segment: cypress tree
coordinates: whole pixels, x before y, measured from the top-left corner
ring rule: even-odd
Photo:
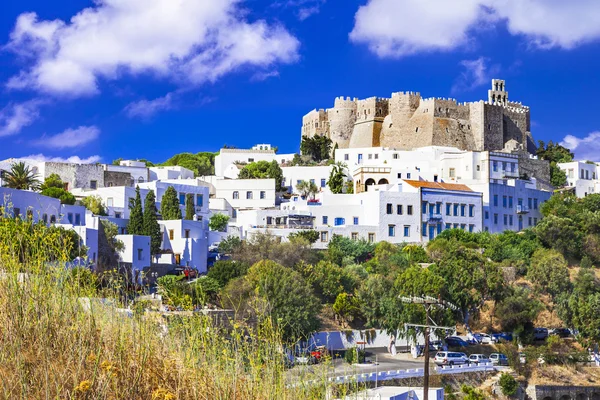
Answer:
[[[160,226],[157,220],[157,210],[155,202],[155,196],[153,191],[150,191],[145,198],[143,220],[144,225],[143,234],[151,238],[151,254],[154,255],[159,253],[161,248],[162,236]]]
[[[163,220],[178,220],[182,219],[182,216],[176,190],[171,186],[169,186],[163,195],[161,203],[161,213]]]
[[[194,194],[187,194],[186,197],[186,206],[185,219],[188,220],[193,220],[193,216],[195,215]]]
[[[135,198],[131,200],[129,205],[130,209],[130,217],[129,222],[127,226],[128,233],[132,235],[143,235],[143,226],[144,224],[141,198],[140,191],[139,187],[136,187],[136,194]]]

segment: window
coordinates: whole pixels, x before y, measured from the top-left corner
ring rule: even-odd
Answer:
[[[326,231],[322,231],[320,235],[320,238],[321,242],[327,242],[328,240],[328,232]]]
[[[422,236],[426,237],[427,235],[427,224],[428,223],[424,222],[422,224]]]
[[[233,194],[233,199],[239,199],[239,193],[238,191],[234,191]]]
[[[196,197],[196,206],[202,207],[203,205],[203,195],[201,194],[197,194]]]
[[[119,213],[115,212],[115,218],[119,219],[120,217],[121,219],[121,213]]]
[[[496,172],[497,172],[498,168],[497,161],[493,161],[492,167],[493,165],[493,171]]]
[[[437,214],[441,214],[441,207],[442,203],[441,202],[437,202],[439,203],[436,203],[436,207],[435,212]]]
[[[466,213],[466,206],[465,204],[461,204],[460,209],[461,207],[461,216],[464,217],[465,217]]]
[[[403,213],[403,205],[397,205],[397,213],[398,215],[402,215]]]
[[[402,179],[402,173],[398,173],[397,176],[398,179]]]
[[[407,173],[407,175],[406,173],[407,179],[411,179],[411,173]]]
[[[373,156],[372,154],[368,154],[368,159],[371,160]]]
[[[143,249],[137,249],[138,255],[138,261],[141,261],[143,258]]]
[[[507,197],[505,194],[503,197],[503,207],[506,208],[507,206]]]
[[[393,205],[390,203],[388,203],[386,207],[386,211],[388,215],[393,213]]]
[[[408,205],[407,208],[407,214],[409,215],[413,215],[413,207],[412,205]]]
[[[463,230],[466,230],[466,224],[461,224],[460,228]]]
[[[246,199],[253,199],[253,192],[251,191],[247,191],[246,194]]]
[[[248,158],[248,162],[254,162],[254,158]]]
[[[440,234],[442,231],[442,223],[438,223],[437,226],[437,234]]]
[[[472,232],[470,233],[474,232],[475,225],[471,224],[469,226],[469,232]]]
[[[190,231],[189,229],[185,229],[185,238],[188,239],[190,238]]]
[[[50,223],[52,224],[56,223],[56,217],[55,215],[51,215],[50,218]],[[18,209],[15,209],[15,213],[17,213],[14,215],[18,216]]]
[[[497,207],[498,205],[498,195],[494,195],[493,198],[493,203],[494,207]]]
[[[503,214],[503,219],[504,225],[508,225],[508,216],[507,214]]]
[[[446,206],[446,215],[449,216],[451,215],[451,205],[452,207],[451,203],[447,203]]]
[[[353,217],[353,224],[355,225],[359,225],[359,217]]]
[[[425,214],[427,213],[427,209],[428,203],[425,201],[423,201],[422,204],[422,213]]]
[[[185,193],[180,193],[179,196],[179,204],[181,205],[185,205],[186,195]]]
[[[177,253],[175,255],[175,261],[176,265],[180,265],[181,261],[181,254]]]
[[[260,199],[266,199],[266,191],[260,191]]]
[[[454,223],[453,226],[454,229],[457,229],[461,226],[457,223]]]
[[[327,225],[328,223],[328,216],[322,216],[322,223],[323,225]]]
[[[529,216],[528,221],[529,226],[532,226],[532,217],[530,217]]]
[[[538,218],[534,217],[534,225],[537,225],[538,221]]]
[[[43,214],[42,221],[43,219],[44,224],[47,224],[48,220],[48,218],[47,214]]]
[[[374,158],[376,159],[380,158],[379,157],[378,158],[379,154],[374,154]]]
[[[70,224],[73,224],[73,213],[68,213],[68,220]]]
[[[344,160],[347,161],[349,160],[349,154],[344,154]]]
[[[297,180],[297,185],[301,185],[299,184],[303,181],[301,180]]]
[[[568,172],[568,176],[569,178],[573,178],[574,176],[574,169],[569,169]]]
[[[69,184],[68,182],[64,182],[63,185],[64,190],[67,191],[69,190]]]
[[[174,240],[174,231],[175,230],[171,229],[169,231],[169,240]]]
[[[498,214],[494,214],[494,224],[498,224]]]
[[[315,184],[315,179],[311,179],[309,180],[311,184]]]
[[[532,200],[533,200],[532,198],[528,198],[528,205],[529,209],[532,209],[533,208],[532,204],[533,204]]]
[[[455,178],[456,176],[455,168],[450,168],[449,171],[449,177],[451,178]]]
[[[266,219],[267,225],[272,225],[272,222],[273,218],[271,217],[267,217]]]
[[[321,186],[322,188],[326,187],[326,179],[322,178],[321,181]]]
[[[374,243],[375,239],[375,234],[373,233],[369,233],[368,236],[368,242],[370,243]]]
[[[388,236],[390,237],[394,237],[395,235],[395,225],[388,225]]]
[[[533,208],[537,210],[538,208],[538,199],[535,199],[534,197],[533,202]]]
[[[478,173],[481,169],[480,165],[477,165],[476,167],[476,171],[478,171]]]
[[[515,172],[516,170],[516,163],[511,163],[511,172]]]
[[[334,225],[337,226],[341,226],[345,225],[345,219],[340,217],[334,219]]]
[[[509,196],[508,201],[508,206],[509,208],[513,208],[513,196]]]
[[[90,183],[90,188],[94,190],[97,189],[97,181],[95,180],[91,180]]]
[[[358,240],[358,233],[356,232],[352,232],[351,235],[351,239],[354,240]]]
[[[485,211],[484,216],[484,217],[486,220],[489,219],[489,211]]]
[[[469,205],[469,217],[474,217],[474,210],[475,206],[473,205]]]
[[[513,226],[513,215],[509,215],[509,226]]]
[[[114,202],[113,198],[107,198],[107,207],[113,207]]]
[[[81,226],[81,216],[78,212],[78,214],[75,214],[75,225],[79,226],[80,224]]]
[[[410,227],[409,225],[405,225],[404,228],[404,237],[409,237],[410,235]]]
[[[398,159],[399,157],[398,153],[394,153],[393,155],[393,159]]]
[[[453,212],[454,211],[453,215],[456,216],[460,215],[459,214],[459,204],[454,204],[454,205],[453,209],[454,208]]]

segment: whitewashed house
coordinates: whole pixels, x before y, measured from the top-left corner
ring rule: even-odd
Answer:
[[[205,224],[201,221],[179,220],[171,220],[169,221],[159,221],[162,232],[162,254],[155,261],[162,264],[169,264],[181,266],[188,266],[196,269],[201,273],[207,272],[208,242],[208,233]]]
[[[577,197],[582,198],[590,194],[600,193],[600,164],[591,162],[577,161],[565,163],[559,163],[558,167],[564,171],[565,171],[567,179],[567,188],[572,189]]]

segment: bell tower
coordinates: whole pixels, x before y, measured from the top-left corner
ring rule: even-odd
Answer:
[[[496,79],[492,79],[492,88],[488,92],[488,100],[489,104],[506,106],[508,102],[508,92],[506,91],[505,82],[504,80]]]

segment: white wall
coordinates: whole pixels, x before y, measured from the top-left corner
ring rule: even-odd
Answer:
[[[60,222],[61,208],[60,200],[48,197],[34,192],[7,188],[0,188],[0,206],[4,207],[6,212],[13,216],[17,212],[23,217],[27,216],[28,209],[32,217],[35,222],[43,220],[45,215],[47,224],[54,222]]]
[[[149,167],[150,181],[162,180],[160,181],[175,179],[193,179],[194,175],[193,171],[180,166],[163,166],[159,167]]]
[[[296,193],[298,192],[296,188],[299,182],[303,180],[306,181],[311,181],[315,183],[319,189],[320,192],[331,192],[327,184],[333,166],[288,166],[290,167],[283,166],[282,170],[284,178],[283,186],[287,188],[288,192],[292,193]]]
[[[567,176],[567,186],[573,188],[577,197],[582,198],[593,193],[600,193],[599,188],[600,190],[600,167],[596,164],[590,164],[579,161],[573,161],[575,162],[563,163],[559,163],[558,166],[560,169],[564,170]]]
[[[122,172],[129,173],[134,181],[134,185],[140,183],[147,182],[149,179],[149,170],[145,166],[133,165],[133,161],[131,165],[127,165],[127,161],[121,161],[121,165],[117,166],[110,164],[105,164],[103,168],[107,171],[116,172]],[[125,163],[125,165],[122,164]]]
[[[132,264],[132,273],[134,279],[141,283],[142,278],[141,273],[144,267],[149,267],[152,262],[150,251],[150,237],[146,236],[128,235],[117,235],[116,239],[121,240],[124,245],[123,251],[119,252],[119,258],[121,262]]]
[[[162,250],[171,250],[174,256],[166,256],[172,258],[174,263],[176,258],[175,255],[178,254],[180,259],[179,265],[192,267],[197,269],[201,273],[207,272],[208,242],[208,232],[204,224],[200,221],[176,220],[171,221],[159,221],[163,231]],[[189,234],[186,238],[186,230]]]

